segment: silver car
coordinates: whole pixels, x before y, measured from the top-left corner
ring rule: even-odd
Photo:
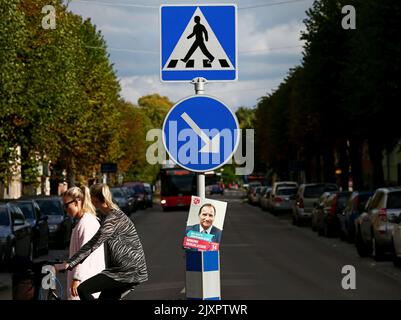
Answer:
[[[356,234],[355,239],[355,243],[358,253],[361,257],[372,255],[376,261],[383,258],[386,253],[393,253],[394,249],[393,244],[393,230],[397,223],[401,212],[401,188],[381,188],[376,190],[366,209],[355,221]]]
[[[333,193],[329,192],[325,192],[319,197],[318,201],[313,204],[312,215],[311,226],[313,231],[318,231],[318,226],[322,225],[321,217],[323,216],[322,211],[324,207],[324,204],[329,196]]]
[[[265,211],[270,209],[268,204],[272,188],[267,186],[265,194],[260,198],[260,205],[262,209],[263,210]]]
[[[395,219],[393,229],[393,238],[394,254],[393,261],[395,266],[400,267],[401,267],[401,215],[400,215]]]
[[[301,184],[297,192],[293,208],[293,224],[299,225],[304,221],[311,221],[312,217],[312,213],[314,206],[318,201],[320,196],[325,192],[331,192],[338,191],[338,185],[331,183],[310,183],[306,184]]]
[[[270,197],[271,201],[270,199],[269,205],[270,209],[273,214],[276,214],[281,211],[291,211],[294,203],[295,197],[297,191],[297,187],[278,187],[276,190],[275,195]]]

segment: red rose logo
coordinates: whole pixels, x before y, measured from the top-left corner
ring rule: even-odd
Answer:
[[[200,198],[196,197],[195,199],[194,197],[193,203],[194,205],[198,205],[200,202]]]

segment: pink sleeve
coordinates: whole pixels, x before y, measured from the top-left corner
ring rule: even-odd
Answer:
[[[79,248],[79,249],[86,243],[95,235],[99,228],[99,224],[94,221],[87,219],[89,220],[81,221],[85,223],[83,223],[79,226],[77,234],[78,238],[77,240]],[[80,270],[82,266],[82,264],[78,264],[75,269],[72,270],[72,275],[73,279],[81,279],[80,274]]]

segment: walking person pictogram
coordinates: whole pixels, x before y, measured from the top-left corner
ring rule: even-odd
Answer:
[[[201,20],[199,16],[195,16],[194,19],[195,23],[196,23],[193,29],[193,32],[186,38],[188,39],[192,38],[194,36],[196,37],[194,42],[186,55],[183,59],[180,60],[184,62],[184,63],[188,63],[187,62],[198,47],[200,48],[202,52],[209,60],[209,64],[210,64],[214,61],[214,57],[208,50],[205,45],[203,37],[203,33],[205,36],[205,40],[207,43],[208,39],[208,33],[204,25],[201,24],[200,21]]]

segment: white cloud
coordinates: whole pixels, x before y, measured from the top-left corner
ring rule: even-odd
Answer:
[[[248,53],[260,54],[279,51],[285,53],[300,53],[302,43],[299,39],[301,30],[303,30],[304,25],[294,19],[284,24],[280,24],[268,29],[261,29],[256,22],[255,18],[252,14],[247,14],[242,16],[239,22],[239,52]]]
[[[213,96],[217,98],[234,110],[241,106],[253,107],[257,102],[255,97],[260,97],[271,91],[272,88],[276,88],[281,81],[281,77],[274,79],[269,79],[241,81],[229,83],[208,83],[205,88],[205,94]],[[194,86],[188,83],[161,83],[158,76],[133,76],[131,77],[124,77],[120,79],[122,91],[122,97],[128,101],[137,104],[138,99],[142,96],[155,93],[159,93],[160,95],[169,97],[172,102],[176,102],[184,98],[194,94]]]
[[[124,34],[136,34],[135,30],[131,29],[127,27],[118,27],[110,25],[103,25],[98,28],[101,29],[101,30],[103,34],[115,34],[119,35]]]
[[[306,8],[311,5],[312,0],[285,5],[266,7],[262,7],[238,11],[239,81],[230,83],[209,83],[206,87],[206,93],[218,97],[234,109],[243,105],[251,107],[256,104],[258,99],[277,86],[285,77],[289,69],[298,64],[301,58],[302,43],[299,39],[300,31],[304,28],[302,21]],[[174,102],[195,93],[193,87],[188,83],[161,83],[159,79],[160,61],[158,54],[159,48],[159,0],[124,0],[117,3],[135,4],[139,2],[156,8],[142,8],[99,5],[71,1],[70,10],[86,18],[90,17],[92,21],[103,34],[109,48],[120,49],[124,50],[110,50],[111,58],[119,77],[122,89],[122,97],[136,104],[139,97],[149,94],[156,93],[167,96]],[[238,8],[264,2],[254,0],[237,0]],[[176,3],[173,1],[163,0],[163,3]],[[217,1],[205,0],[206,3]],[[112,0],[108,0],[104,2],[112,3]]]

